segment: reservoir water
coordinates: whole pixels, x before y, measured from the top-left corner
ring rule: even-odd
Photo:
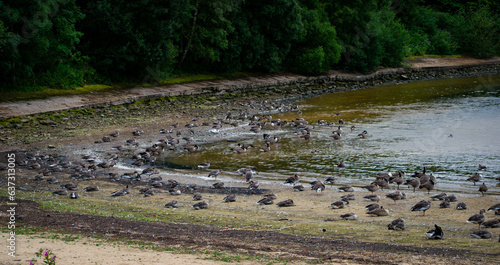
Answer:
[[[203,146],[202,150],[195,153],[182,152],[178,155],[163,157],[163,167],[168,168],[184,168],[186,174],[206,175],[191,169],[201,162],[210,161],[214,169],[220,169],[231,174],[241,167],[252,166],[258,173],[255,177],[260,181],[280,181],[297,172],[304,182],[316,179],[324,180],[327,176],[334,176],[339,184],[365,184],[371,182],[378,172],[397,171],[402,170],[409,175],[426,167],[428,172],[437,177],[436,189],[449,190],[470,190],[471,183],[466,179],[478,170],[478,164],[488,166],[486,170],[479,171],[485,184],[495,193],[500,194],[495,178],[500,175],[500,75],[484,75],[486,76],[420,81],[404,84],[381,86],[324,95],[297,101],[300,112],[273,113],[271,118],[286,121],[292,121],[301,118],[307,121],[312,129],[310,140],[298,139],[295,127],[287,126],[272,129],[266,127],[258,133],[238,133],[227,130],[221,140]],[[260,152],[257,147],[265,145],[264,133],[281,136],[281,142],[271,145],[271,152]],[[237,143],[250,143],[255,146],[242,154],[235,154],[229,149]],[[345,122],[340,140],[334,140],[331,136],[341,118]],[[319,125],[318,120],[324,120],[328,123],[334,122],[335,126]],[[344,169],[335,166],[341,161],[347,165]],[[366,130],[366,138],[361,138],[357,135]],[[240,178],[234,173],[234,179]]]

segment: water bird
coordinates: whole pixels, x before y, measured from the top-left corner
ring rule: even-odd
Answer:
[[[263,197],[272,199],[274,199],[272,200],[277,199],[277,195],[273,193],[267,193],[269,194],[264,194]]]
[[[470,236],[471,236],[478,239],[491,239],[492,237],[492,233],[486,230],[479,230],[470,234]]]
[[[411,209],[411,211],[423,211],[423,216],[425,216],[425,211],[426,211],[431,207],[431,203],[430,201],[422,200],[421,201],[414,205]]]
[[[479,173],[476,173],[472,175],[466,180],[473,182],[473,185],[475,185],[477,184],[475,183],[480,181],[482,177]]]
[[[287,200],[279,202],[276,205],[279,207],[286,207],[295,206],[295,205],[292,199],[287,199]]]
[[[266,197],[263,198],[257,202],[257,204],[264,205],[269,205],[274,203],[274,200],[270,198]]]
[[[392,221],[392,222],[388,224],[388,229],[391,230],[395,230],[400,231],[405,230],[406,227],[405,220],[401,218],[398,218]]]
[[[343,220],[357,220],[357,215],[354,213],[347,213],[340,216]]]
[[[235,202],[236,200],[236,196],[235,194],[231,194],[229,195],[224,198],[223,197],[223,202]]]
[[[368,133],[365,129],[364,131],[358,134],[358,138],[359,137],[363,139],[367,137],[366,136],[368,135]]]
[[[179,206],[177,201],[175,200],[172,201],[165,204],[165,207],[170,208],[178,208]]]
[[[193,196],[193,200],[198,201],[203,199],[203,198],[202,194],[198,193],[194,193]]]
[[[442,239],[444,235],[442,228],[435,224],[435,226],[434,224],[435,229],[430,230],[425,233],[428,238],[431,239]]]
[[[480,164],[478,166],[478,170],[485,170],[488,168],[484,165]]]
[[[354,190],[352,186],[341,186],[343,187],[340,187],[337,189],[341,192],[354,192]]]
[[[482,223],[483,226],[489,228],[500,228],[500,219],[496,218],[489,220]]]
[[[406,194],[403,192],[395,191],[397,192],[389,193],[391,194],[386,194],[386,197],[392,199],[396,205],[397,200],[407,199],[406,198]]]
[[[220,189],[224,188],[224,182],[217,182],[213,184],[212,187],[212,188],[216,189]]]
[[[61,189],[51,192],[55,195],[68,195],[68,191],[65,189]]]
[[[57,178],[55,177],[50,177],[52,178],[48,178],[47,181],[46,179],[47,183],[52,184],[58,183],[59,182]]]
[[[447,197],[446,193],[441,193],[430,197],[430,199],[434,201],[439,200],[443,200]]]
[[[315,181],[315,183],[311,185],[311,190],[316,190],[317,193],[320,193],[324,191],[326,187],[325,186],[323,182],[319,181]]]
[[[366,189],[372,193],[378,190],[379,188],[380,187],[376,184],[372,183],[372,184],[364,186],[363,186],[360,188]]]
[[[488,207],[488,211],[496,211],[500,210],[500,203],[498,203],[494,205],[489,208]]]
[[[451,207],[450,202],[448,198],[444,198],[446,199],[442,201],[439,205],[440,208],[449,208]]]
[[[404,183],[404,179],[403,176],[404,172],[400,171],[396,173],[399,175],[395,176],[390,176],[389,179],[389,183],[396,183],[397,187],[398,191],[399,190],[399,186]]]
[[[210,166],[210,161],[206,161],[208,162],[205,162],[198,164],[198,168],[204,169],[208,169]]]
[[[341,138],[341,134],[337,133],[335,133],[329,136],[331,137],[335,140],[340,140]]]
[[[325,181],[326,184],[334,184],[336,179],[333,177],[327,177],[327,179]]]
[[[264,152],[269,152],[270,150],[270,145],[267,141],[266,144],[258,149],[261,151]]]
[[[376,209],[380,208],[380,205],[376,203],[371,203],[373,204],[370,204],[366,206],[365,207],[366,210],[368,211],[372,211]]]
[[[367,195],[363,197],[365,200],[370,201],[376,201],[376,202],[380,201],[380,196],[375,194],[369,194],[371,195]]]
[[[298,182],[299,178],[297,174],[292,175],[294,176],[288,178],[285,180],[285,184],[296,184]]]
[[[463,202],[459,202],[456,206],[456,209],[459,210],[465,210],[467,209],[467,205]]]
[[[123,196],[130,193],[130,192],[128,188],[128,184],[125,189],[118,190],[116,191],[111,193],[111,196]]]
[[[416,188],[420,186],[420,182],[419,179],[409,179],[402,185],[408,185],[408,187],[413,187],[413,191],[415,192]]]
[[[430,191],[434,189],[434,185],[435,185],[434,181],[430,180],[424,183],[419,186],[420,189],[424,188],[427,189],[429,195],[430,193]]]
[[[467,222],[467,223],[471,223],[478,224],[479,230],[481,230],[481,224],[486,221],[486,216],[485,214],[486,210],[485,209],[481,209],[479,214],[475,214],[468,219]]]
[[[257,193],[255,191],[259,188],[260,184],[256,181],[251,180],[247,183],[249,184],[248,188],[253,194]]]
[[[451,202],[456,202],[458,200],[457,196],[452,194],[452,195],[447,196],[446,198]]]
[[[341,168],[345,168],[346,167],[346,163],[345,165],[343,161],[339,161],[337,164],[337,167]]]
[[[382,206],[379,207],[381,208],[375,209],[371,211],[366,212],[366,214],[373,216],[387,216],[389,215],[389,211]]]
[[[305,189],[303,185],[299,184],[300,185],[294,185],[293,188],[294,191],[304,191]]]
[[[71,183],[66,183],[68,184],[63,184],[59,186],[62,188],[64,188],[71,191],[76,191],[77,189],[77,184]]]
[[[355,195],[353,194],[348,194],[341,196],[341,200],[349,201],[351,200],[355,200]]]
[[[209,208],[209,204],[205,201],[200,202],[196,203],[192,206],[195,210],[205,209]]]
[[[484,196],[484,193],[488,191],[488,188],[485,184],[484,182],[481,186],[480,184],[478,191],[481,192],[482,196]]]
[[[94,184],[95,185],[92,185],[88,186],[83,189],[85,191],[83,192],[88,192],[99,191],[99,187],[98,186]]]
[[[331,208],[334,209],[341,209],[345,207],[345,206],[349,204],[349,201],[347,200],[340,200],[335,202],[334,201],[331,205]]]
[[[71,192],[69,196],[70,199],[75,199],[79,198],[79,197],[78,193],[75,192]]]
[[[209,179],[210,177],[214,177],[215,181],[216,180],[218,175],[222,173],[222,170],[218,169],[216,170],[212,170],[208,175]]]

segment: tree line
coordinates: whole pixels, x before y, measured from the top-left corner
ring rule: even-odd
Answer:
[[[64,89],[94,83],[119,82],[155,82],[179,73],[224,73],[245,72],[268,73],[286,71],[307,74],[316,74],[332,69],[368,72],[380,67],[399,67],[407,56],[431,54],[446,55],[461,54],[483,58],[500,54],[500,33],[499,5],[496,1],[480,0],[474,1],[456,0],[260,0],[65,0],[0,0],[0,90],[26,90],[43,87],[60,88]]]

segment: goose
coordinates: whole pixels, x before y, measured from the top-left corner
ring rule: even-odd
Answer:
[[[288,178],[285,180],[285,184],[296,184],[298,182],[299,178],[297,174],[292,175],[294,176]]]
[[[57,183],[59,182],[57,178],[56,177],[52,177],[46,180],[48,182],[46,183],[53,184]]]
[[[170,208],[178,208],[179,206],[178,207],[178,202],[176,200],[172,200],[171,202],[165,204],[165,207]]]
[[[430,199],[434,201],[439,200],[445,200],[446,196],[447,197],[446,193],[441,193],[430,197]]]
[[[337,167],[341,168],[345,168],[346,166],[346,165],[343,161],[339,161],[337,164]]]
[[[366,214],[373,216],[387,216],[389,215],[389,211],[382,206],[379,207],[381,208],[375,209],[371,211],[366,212]]]
[[[405,220],[401,218],[399,218],[392,221],[392,222],[388,224],[388,229],[391,230],[395,230],[400,231],[405,230],[406,226],[405,224]]]
[[[478,166],[478,170],[486,170],[487,167],[485,165],[479,164]]]
[[[327,177],[327,179],[325,181],[326,184],[334,184],[336,179],[333,177]]]
[[[456,196],[452,194],[452,195],[447,196],[446,198],[451,202],[456,202],[458,200],[457,196]]]
[[[209,179],[210,177],[214,177],[215,181],[217,177],[217,176],[222,173],[222,170],[218,169],[216,170],[212,170],[208,175]]]
[[[263,197],[272,199],[274,199],[272,200],[277,199],[277,195],[273,193],[269,193],[264,195],[263,196]]]
[[[53,195],[67,195],[68,193],[69,192],[65,189],[59,189],[61,190],[57,190],[51,193],[55,194]]]
[[[316,181],[311,187],[311,190],[316,190],[317,193],[320,193],[324,191],[326,187],[325,187],[324,183],[320,181]]]
[[[429,239],[442,239],[444,235],[443,231],[442,230],[439,226],[435,224],[435,229],[430,230],[425,233]]]
[[[196,210],[205,209],[209,208],[209,204],[205,201],[201,201],[203,202],[199,202],[193,205],[192,207]]]
[[[412,177],[417,178],[419,178],[425,175],[426,175],[426,167],[423,167],[423,171],[422,172],[418,172],[416,171],[412,176]]]
[[[235,202],[236,200],[236,196],[235,194],[231,194],[227,196],[223,199],[223,202]]]
[[[488,211],[496,211],[500,210],[500,203],[498,203],[494,205],[489,208],[488,207]]]
[[[481,230],[474,232],[469,235],[471,236],[478,239],[491,239],[492,237],[492,233],[486,230]]]
[[[338,126],[337,130],[332,131],[333,134],[337,134],[339,135],[344,132],[342,130],[341,127],[341,126]]]
[[[488,188],[485,184],[484,182],[481,186],[480,184],[478,191],[481,192],[482,196],[484,196],[484,193],[488,191]]]
[[[376,203],[371,203],[373,204],[370,204],[366,206],[365,207],[366,210],[368,211],[372,211],[376,209],[380,208],[380,205]]]
[[[357,215],[354,213],[347,213],[340,216],[343,220],[357,220]]]
[[[482,177],[479,173],[476,173],[472,175],[466,180],[473,182],[473,185],[475,185],[477,184],[475,183],[480,181]]]
[[[413,191],[415,192],[416,188],[420,186],[420,180],[418,179],[409,179],[402,185],[408,185],[408,187],[413,187]]]
[[[380,187],[376,184],[372,183],[372,184],[365,186],[360,187],[366,189],[372,193],[378,190],[379,188]]]
[[[372,184],[376,184],[377,185],[383,190],[385,190],[383,189],[389,187],[389,184],[387,180],[382,178],[383,179],[379,179],[375,180]]]
[[[279,202],[276,205],[279,207],[286,207],[295,206],[295,205],[292,199],[287,199],[287,200]]]
[[[435,185],[434,181],[430,180],[424,183],[419,186],[420,189],[424,188],[427,189],[429,195],[430,193],[430,191],[434,189],[434,185]]]
[[[270,146],[269,142],[265,142],[267,143],[263,146],[259,148],[260,151],[265,152],[269,152],[270,150]]]
[[[303,191],[305,190],[304,186],[299,184],[300,185],[294,185],[293,188],[294,191]]]
[[[386,197],[392,199],[396,205],[397,200],[407,199],[406,198],[406,194],[403,192],[395,191],[397,192],[389,193],[391,194],[386,194]]]
[[[402,171],[399,171],[398,174],[399,175],[394,177],[394,176],[389,178],[389,183],[396,183],[397,187],[398,191],[399,190],[399,186],[404,183],[404,180]]]
[[[500,219],[496,218],[494,219],[493,219],[486,221],[482,223],[483,226],[489,228],[500,228]]]
[[[75,199],[79,198],[79,197],[78,193],[75,192],[71,192],[69,196],[70,199]]]
[[[363,197],[365,200],[370,201],[376,201],[376,202],[380,201],[380,196],[375,194],[369,194],[371,195],[367,195]]]
[[[197,145],[186,145],[188,146],[184,147],[185,150],[191,153],[191,152],[195,152],[195,151],[199,150],[199,146]]]
[[[364,131],[358,134],[358,137],[363,138],[361,139],[365,138],[367,138],[365,137],[369,134],[368,133],[365,129]]]
[[[95,185],[92,185],[88,186],[83,189],[85,191],[83,192],[88,192],[99,191],[99,187],[98,186],[94,184]]]
[[[447,197],[439,204],[439,208],[449,208],[451,207],[449,199]]]
[[[485,209],[481,209],[479,214],[476,214],[470,217],[467,221],[467,223],[471,223],[478,224],[478,227],[480,231],[481,229],[481,225],[484,221],[485,222],[486,217],[485,213],[486,211]]]
[[[202,200],[203,198],[202,194],[198,193],[194,193],[196,194],[193,194],[193,200],[198,201],[198,200]]]
[[[342,186],[344,187],[340,187],[337,189],[341,192],[354,192],[354,190],[352,186]]]
[[[257,193],[255,191],[259,188],[260,184],[259,185],[258,181],[254,181],[252,180],[247,184],[249,184],[248,188],[253,194]]]
[[[71,191],[76,191],[77,189],[77,184],[71,183],[66,183],[68,184],[63,184],[59,186],[62,188],[63,188],[67,189]]]
[[[216,189],[220,189],[224,188],[224,182],[217,182],[213,184],[212,187],[212,188]]]
[[[252,181],[253,177],[253,171],[251,170],[247,170],[245,174],[244,173],[245,182],[250,183],[248,182]]]
[[[340,200],[335,202],[334,201],[331,205],[331,208],[334,209],[341,209],[345,207],[345,206],[349,204],[349,201],[347,200]]]
[[[336,133],[333,134],[329,136],[333,138],[333,140],[340,140],[342,138],[341,135],[342,134]]]
[[[257,204],[264,205],[269,205],[274,203],[274,200],[270,198],[264,197],[266,198],[263,198],[257,202]]]
[[[463,202],[459,202],[456,206],[456,209],[459,210],[465,210],[467,209],[467,205]]]
[[[425,211],[426,211],[431,207],[431,203],[430,201],[422,200],[421,201],[414,205],[411,209],[411,211],[423,211],[423,216],[425,216]]]
[[[152,188],[146,187],[148,188],[145,188],[138,191],[143,194],[145,197],[149,197],[154,195],[154,190]]]
[[[355,195],[353,194],[345,194],[347,195],[343,195],[342,194],[341,199],[346,201],[355,200]]]

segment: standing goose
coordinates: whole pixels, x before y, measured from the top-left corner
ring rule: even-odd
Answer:
[[[325,190],[325,186],[322,181],[317,181],[311,186],[311,190],[316,190],[317,193],[320,193],[324,191]]]
[[[478,227],[480,231],[481,229],[481,225],[484,221],[485,222],[486,217],[485,213],[486,211],[485,209],[481,209],[479,214],[476,214],[472,216],[468,219],[467,223],[473,223],[478,224]]]
[[[434,185],[435,185],[434,181],[430,180],[424,183],[419,186],[420,189],[424,188],[427,189],[429,195],[430,193],[430,191],[434,189]]]
[[[411,211],[423,211],[423,216],[425,216],[425,211],[426,211],[431,207],[431,203],[430,201],[422,200],[421,201],[414,205],[411,209]]]
[[[442,231],[441,227],[440,227],[435,224],[435,229],[429,230],[429,231],[425,233],[429,239],[442,239],[444,235],[443,231]]]
[[[379,186],[377,184],[373,183],[372,184],[365,186],[360,187],[366,189],[372,193],[378,190],[379,188]]]
[[[477,184],[475,183],[480,181],[482,177],[479,173],[476,173],[472,175],[466,180],[473,182],[474,186],[475,185]]]
[[[415,192],[416,188],[420,186],[420,180],[418,179],[409,179],[402,185],[408,185],[408,187],[413,187],[413,191]]]
[[[297,174],[292,175],[294,176],[288,178],[285,180],[285,184],[296,184],[298,182],[299,178]]]
[[[215,181],[217,177],[217,176],[222,173],[222,170],[218,169],[216,170],[211,171],[208,175],[209,179],[210,177],[214,177]]]
[[[398,174],[398,176],[392,177],[389,178],[389,183],[396,183],[397,187],[398,191],[399,190],[399,186],[404,183],[404,179],[402,175],[402,171],[399,171]]]
[[[484,193],[488,191],[488,188],[485,184],[484,182],[481,186],[480,184],[478,191],[481,192],[482,196],[484,196]]]

